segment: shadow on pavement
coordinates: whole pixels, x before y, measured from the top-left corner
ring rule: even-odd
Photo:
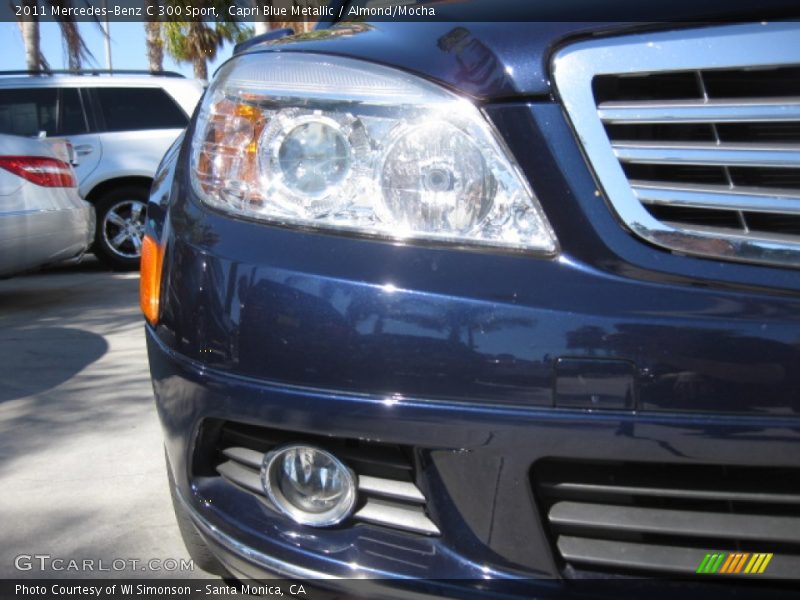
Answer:
[[[113,273],[112,269],[100,261],[92,255],[86,255],[80,263],[74,264],[68,264],[52,265],[35,272],[30,272],[29,275],[67,274],[72,273]]]
[[[117,274],[106,272],[98,261],[0,282],[0,477],[19,460],[43,452],[51,452],[86,435],[128,431],[144,418],[153,417],[151,388],[146,360],[142,320],[138,306],[138,274]]]
[[[10,328],[0,332],[0,403],[45,392],[65,382],[83,369],[103,356],[108,351],[108,344],[102,336],[80,329],[57,327],[37,327],[24,329]]]
[[[127,559],[188,558],[177,529],[171,507],[163,457],[163,440],[154,405],[147,362],[143,321],[138,304],[138,273],[113,273],[91,257],[86,262],[0,281],[0,489],[0,577],[96,577],[93,571],[68,572],[36,568],[22,572],[14,568],[15,555],[41,553],[68,559]],[[168,571],[151,572],[128,566],[125,570],[104,575],[132,577],[168,577],[176,574]],[[180,576],[203,576],[199,572],[180,572]]]

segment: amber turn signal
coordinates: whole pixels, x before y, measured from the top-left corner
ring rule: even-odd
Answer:
[[[143,240],[140,271],[140,307],[148,322],[153,325],[157,324],[159,313],[161,277],[164,254],[163,247],[156,242],[152,237],[146,235]]]

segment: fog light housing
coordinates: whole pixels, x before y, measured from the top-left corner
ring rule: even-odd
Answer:
[[[335,526],[349,516],[356,502],[356,476],[349,468],[329,452],[308,445],[289,445],[273,450],[264,456],[261,471],[261,481],[265,492],[277,509],[297,523],[316,527]]]

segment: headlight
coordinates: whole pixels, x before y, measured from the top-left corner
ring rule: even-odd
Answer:
[[[539,205],[511,157],[481,113],[472,103],[430,82],[396,70],[351,59],[287,53],[243,55],[224,66],[204,97],[192,142],[192,180],[195,191],[205,203],[223,211],[269,222],[407,240],[428,240],[507,247],[553,254],[557,242]]]

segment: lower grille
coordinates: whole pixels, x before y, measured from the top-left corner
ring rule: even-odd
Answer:
[[[264,453],[285,443],[308,443],[328,450],[353,469],[358,479],[359,502],[351,520],[374,524],[424,535],[439,535],[439,530],[426,514],[426,498],[412,480],[413,469],[410,462],[399,448],[381,444],[365,443],[354,440],[342,440],[282,432],[247,425],[228,423],[222,427],[219,438],[216,472],[229,482],[256,495],[265,503],[271,504],[261,485],[260,471]]]
[[[536,493],[546,516],[546,526],[566,570],[580,569],[598,570],[615,574],[688,575],[731,574],[738,577],[795,578],[800,568],[800,470],[767,468],[618,463],[582,463],[563,461],[543,461],[534,467],[533,476]]]

